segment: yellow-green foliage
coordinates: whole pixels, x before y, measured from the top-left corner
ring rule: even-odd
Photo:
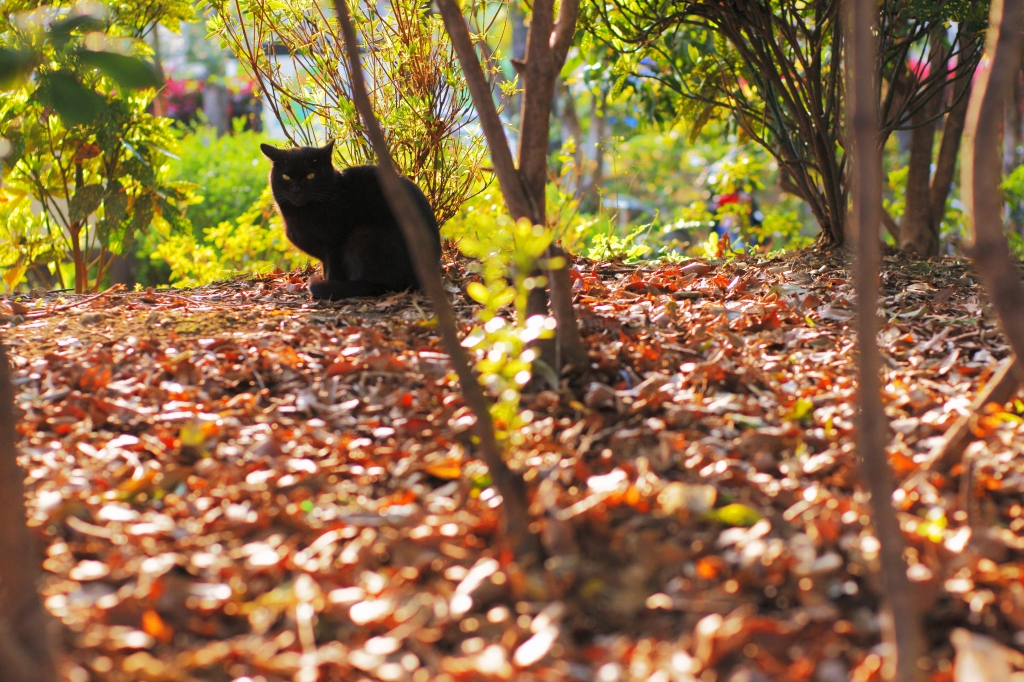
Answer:
[[[546,278],[530,276],[536,265],[564,267],[565,262],[547,263],[541,258],[554,236],[551,230],[531,225],[529,220],[523,219],[510,226],[510,220],[492,221],[490,230],[485,230],[484,213],[479,213],[475,226],[480,229],[480,238],[464,237],[459,245],[463,253],[478,260],[482,282],[472,282],[467,287],[467,294],[484,307],[478,314],[479,323],[463,341],[463,346],[474,353],[480,381],[495,399],[491,412],[500,437],[518,446],[522,438],[519,428],[533,417],[519,411],[520,390],[532,378],[533,362],[539,362],[529,344],[537,339],[551,337],[555,321],[546,315],[526,316],[527,299],[532,288],[546,286]],[[511,304],[511,316],[506,312]]]
[[[442,238],[459,243],[464,237],[487,240],[492,233],[510,231],[513,222],[506,212],[503,198],[496,184],[492,184],[483,191],[476,192],[474,196],[462,204],[454,216],[441,226]]]
[[[2,279],[6,290],[12,290],[24,277],[28,269],[34,265],[42,267],[61,258],[61,253],[47,230],[43,214],[32,211],[30,198],[26,195],[0,198],[0,223],[3,227],[0,231],[0,267],[3,271]]]
[[[281,219],[274,207],[269,187],[267,187],[253,206],[235,221],[224,221],[215,226],[203,230],[204,235],[201,243],[190,233],[172,235],[157,247],[151,258],[164,260],[170,265],[172,283],[177,286],[199,286],[240,274],[255,274],[269,272],[278,269],[287,270],[307,262],[308,257],[296,249],[287,239]]]
[[[173,0],[140,10],[135,3],[90,3],[94,17],[81,14],[86,6],[64,0],[42,8],[36,3],[8,3],[0,19],[0,47],[33,55],[34,73],[4,84],[0,97],[0,132],[3,160],[3,184],[0,195],[8,219],[0,222],[3,259],[13,269],[5,273],[5,284],[13,289],[31,269],[30,285],[73,287],[79,292],[102,287],[114,256],[132,248],[137,238],[153,230],[163,233],[191,228],[181,214],[194,199],[189,185],[169,180],[166,166],[175,146],[169,120],[148,114],[157,79],[141,59],[152,52],[143,38],[159,23],[172,30],[194,13],[185,0]],[[128,66],[136,71],[103,68],[100,64]]]

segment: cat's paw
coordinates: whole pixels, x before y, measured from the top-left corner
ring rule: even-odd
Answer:
[[[330,288],[326,280],[320,275],[315,275],[310,277],[308,285],[308,289],[313,299],[324,299],[331,300],[331,295]]]

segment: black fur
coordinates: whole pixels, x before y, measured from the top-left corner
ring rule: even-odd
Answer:
[[[309,288],[313,298],[334,300],[358,296],[375,296],[419,287],[406,243],[382,192],[375,166],[355,166],[339,172],[332,165],[333,142],[322,148],[306,147],[284,150],[263,144],[260,149],[273,162],[270,181],[275,202],[283,219],[289,239],[297,248],[322,261],[323,277],[311,280]],[[438,226],[429,201],[415,184],[403,177],[431,231],[431,259],[440,261],[441,247]]]

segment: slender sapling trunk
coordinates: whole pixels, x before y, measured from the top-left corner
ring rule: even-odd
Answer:
[[[1021,27],[1024,22],[1024,0],[992,0],[985,52],[986,56],[979,66],[968,109],[962,156],[961,182],[963,202],[966,208],[970,226],[965,246],[971,256],[1009,343],[1018,359],[1024,357],[1024,290],[1004,232],[1000,188],[1002,171],[999,150],[1004,99],[1019,68],[1022,43]]]
[[[539,543],[529,529],[529,518],[525,484],[521,477],[507,467],[496,439],[488,401],[471,367],[469,355],[460,343],[455,316],[442,281],[438,263],[430,258],[431,251],[427,241],[428,229],[398,174],[382,130],[374,113],[367,92],[359,56],[358,40],[344,0],[333,0],[351,69],[353,99],[377,158],[380,181],[388,204],[398,221],[412,257],[417,276],[434,309],[443,344],[458,377],[464,400],[475,416],[474,431],[480,442],[480,452],[503,499],[504,529],[516,556],[523,564],[531,564],[539,555]]]
[[[921,620],[906,573],[906,565],[903,559],[904,539],[892,505],[893,479],[885,451],[888,429],[880,397],[880,356],[877,344],[878,320],[877,314],[881,193],[881,161],[877,143],[878,131],[876,92],[874,81],[877,45],[873,33],[878,20],[878,3],[874,0],[851,0],[848,15],[848,117],[853,145],[852,184],[852,224],[856,226],[855,282],[857,299],[857,327],[859,398],[858,450],[862,475],[870,490],[874,525],[880,544],[881,579],[885,601],[892,615],[896,652],[895,681],[913,682],[921,677],[917,661],[924,651]]]

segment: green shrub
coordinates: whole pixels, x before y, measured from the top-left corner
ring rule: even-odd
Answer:
[[[0,202],[9,203],[0,226],[6,288],[21,286],[26,275],[34,286],[72,288],[78,293],[103,287],[116,256],[135,248],[136,239],[152,231],[190,230],[182,213],[193,200],[188,187],[167,177],[166,161],[176,145],[168,120],[147,113],[162,78],[147,58],[153,53],[144,38],[159,25],[176,32],[181,22],[194,16],[193,7],[183,0],[171,0],[140,9],[136,3],[76,3],[62,0],[47,6],[36,3],[6,3],[0,21],[0,50],[4,55],[2,91],[0,95],[0,135],[3,157]]]
[[[215,130],[209,126],[192,130],[181,134],[179,157],[169,163],[172,179],[193,183],[203,202],[189,207],[186,214],[199,237],[204,229],[217,226],[225,221],[233,221],[251,208],[268,184],[269,162],[259,150],[260,143],[268,141],[266,135],[237,128],[233,134],[218,137]]]
[[[223,221],[215,226],[205,228],[200,241],[193,233],[174,234],[155,246],[151,259],[164,261],[170,266],[172,283],[177,286],[199,286],[244,273],[257,274],[278,270],[287,270],[308,262],[309,258],[290,244],[285,234],[282,221],[274,206],[268,185],[249,209],[234,221]]]

